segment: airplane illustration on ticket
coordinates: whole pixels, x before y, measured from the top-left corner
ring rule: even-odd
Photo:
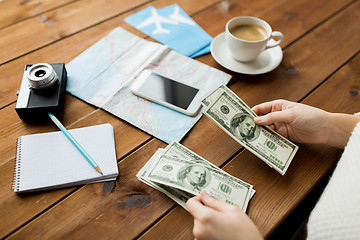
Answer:
[[[160,25],[163,23],[176,25],[180,23],[189,24],[187,25],[195,26],[196,24],[193,20],[180,14],[179,7],[175,4],[173,13],[166,17],[159,15],[156,9],[155,8],[151,8],[151,16],[138,24],[136,28],[140,29],[149,25],[154,24],[156,28],[156,29],[152,31],[152,34],[156,35],[154,34],[170,33],[170,30],[165,28]]]

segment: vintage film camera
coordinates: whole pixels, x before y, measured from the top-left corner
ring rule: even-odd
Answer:
[[[46,119],[49,112],[56,116],[61,117],[63,109],[67,78],[67,74],[64,63],[37,63],[39,64],[27,65],[26,64],[21,84],[15,109],[21,119]]]

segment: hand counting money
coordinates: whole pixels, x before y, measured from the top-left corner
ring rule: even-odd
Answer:
[[[238,206],[245,212],[250,199],[255,192],[253,186],[243,181],[232,176],[180,144],[176,142],[173,142],[164,149],[160,149],[155,153],[138,173],[137,178],[152,187],[162,192],[186,209],[186,201],[195,195],[199,195],[202,190],[206,190],[210,195],[222,201]]]
[[[299,147],[269,128],[255,124],[253,119],[256,115],[238,96],[225,86],[221,85],[215,90],[202,100],[202,105],[205,107],[204,114],[217,124],[222,129],[235,140],[281,174],[284,175]]]

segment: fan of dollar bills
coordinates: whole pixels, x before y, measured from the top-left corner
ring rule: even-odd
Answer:
[[[269,128],[255,124],[253,119],[256,115],[237,95],[224,85],[222,85],[202,100],[203,110],[204,114],[213,121],[230,136],[243,146],[281,174],[284,175],[299,147]]]
[[[249,201],[255,192],[253,186],[243,181],[232,176],[177,142],[172,142],[164,149],[158,149],[156,152],[136,175],[139,179],[148,185],[162,192],[186,209],[186,201],[197,194],[198,196],[203,189],[212,196],[220,200],[240,207],[245,212]]]

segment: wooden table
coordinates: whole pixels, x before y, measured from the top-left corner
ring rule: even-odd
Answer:
[[[112,124],[115,131],[116,150],[120,175],[115,182],[99,183],[76,187],[30,194],[16,194],[10,189],[13,176],[17,136],[58,130],[53,124],[32,124],[21,121],[14,110],[25,64],[44,62],[68,62],[118,26],[146,39],[145,35],[124,22],[125,17],[150,5],[160,8],[177,2],[193,19],[213,37],[224,31],[225,23],[232,17],[243,15],[257,16],[269,22],[275,30],[281,31],[286,38],[281,46],[285,57],[278,68],[267,74],[251,76],[230,72],[217,64],[210,54],[197,58],[201,62],[232,74],[233,78],[228,86],[250,106],[266,101],[281,98],[313,105],[329,111],[352,113],[360,111],[360,33],[359,17],[360,11],[360,2],[351,0],[282,0],[278,1],[256,0],[231,0],[229,5],[217,0],[180,0],[176,1],[162,0],[76,0],[20,1],[2,0],[0,4],[0,208],[0,238],[23,239],[192,239],[193,217],[166,196],[137,180],[135,175],[159,147],[166,147],[165,143],[145,133],[133,126],[68,94],[66,96],[63,123],[69,129],[104,123]],[[300,144],[300,148],[284,177],[279,174],[233,140],[206,117],[202,117],[181,143],[236,177],[254,185],[257,192],[250,202],[247,213],[256,224],[264,236],[268,237],[333,167],[342,151],[324,146],[315,146]]]

